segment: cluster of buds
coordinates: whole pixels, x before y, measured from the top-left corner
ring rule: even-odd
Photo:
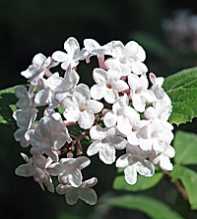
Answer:
[[[13,116],[19,128],[15,131],[15,138],[23,148],[29,147],[30,157],[25,154],[21,153],[25,163],[17,167],[15,172],[18,176],[33,177],[43,190],[46,189],[51,192],[55,191],[59,194],[64,195],[68,204],[74,204],[80,199],[91,205],[97,203],[97,195],[92,187],[98,182],[96,177],[84,180],[82,173],[90,163],[90,157],[98,155],[100,160],[107,165],[115,163],[116,167],[124,170],[126,182],[131,185],[136,183],[138,174],[147,177],[153,176],[155,171],[155,165],[166,171],[172,170],[173,166],[170,160],[176,153],[170,144],[173,138],[173,127],[168,121],[172,108],[170,99],[162,88],[163,78],[157,78],[152,72],[147,76],[147,68],[144,62],[146,56],[144,50],[138,43],[131,41],[124,45],[119,41],[113,41],[102,46],[93,39],[85,39],[82,50],[76,38],[70,37],[64,43],[64,51],[56,51],[48,58],[41,54],[35,55],[30,66],[20,74],[28,80],[28,86],[17,86],[16,95],[19,99],[17,103],[17,109]],[[92,75],[95,83],[91,88],[80,82],[78,71],[79,62],[89,63],[94,56],[98,61],[98,67],[94,68],[88,77]],[[117,159],[117,150],[120,155]]]
[[[197,52],[197,15],[191,13],[190,11],[186,10],[180,10],[175,12],[173,18],[167,19],[163,22],[163,28],[166,33],[167,39],[169,40],[170,44],[176,48],[178,47],[183,49],[187,49],[187,51],[189,47],[192,51]]]

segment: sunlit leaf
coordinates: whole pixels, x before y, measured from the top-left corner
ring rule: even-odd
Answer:
[[[191,122],[193,118],[197,117],[197,68],[190,68],[192,69],[187,69],[170,76],[166,78],[164,85],[164,88],[172,100],[173,110],[172,114],[170,118],[170,122],[177,125],[188,122]]]
[[[148,177],[138,176],[138,180],[136,184],[132,185],[130,185],[127,183],[126,182],[124,176],[120,176],[116,177],[113,185],[114,189],[119,190],[126,190],[135,192],[136,191],[140,191],[152,188],[154,186],[159,183],[163,175],[162,173],[156,173],[154,176],[150,177]]]
[[[176,150],[175,162],[178,164],[197,164],[197,135],[190,133],[180,131],[176,133],[176,134],[174,142],[174,146]]]
[[[124,195],[126,196],[122,196],[116,197],[106,200],[106,204],[110,205],[111,206],[129,209],[138,210],[143,212],[153,219],[183,219],[183,217],[173,210],[168,206],[158,200],[149,197],[141,196],[136,196]]]

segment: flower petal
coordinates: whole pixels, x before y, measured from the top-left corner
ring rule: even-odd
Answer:
[[[104,162],[106,164],[112,164],[115,160],[116,159],[115,152],[116,154],[115,148],[107,144],[102,144],[102,148],[99,151],[99,156],[100,160]]]
[[[116,167],[120,168],[124,168],[128,166],[129,164],[128,156],[129,155],[125,154],[121,156],[116,160]]]
[[[84,129],[88,129],[91,128],[92,124],[93,125],[95,118],[94,114],[90,113],[86,111],[84,111],[80,113],[80,116],[78,122],[80,127]]]
[[[113,82],[112,87],[119,92],[121,92],[125,91],[129,88],[128,84],[124,81],[123,80],[120,80]]]
[[[71,55],[75,53],[75,52],[80,50],[80,47],[78,42],[74,37],[70,37],[65,41],[64,45],[64,49],[68,52],[67,53]]]
[[[89,100],[87,103],[87,110],[92,113],[99,113],[103,108],[103,104],[101,102],[94,100]]]
[[[137,172],[141,175],[148,177],[150,177],[154,175],[155,170],[154,166],[151,162],[147,161],[142,162],[144,163],[140,162],[137,162],[136,164]]]
[[[93,189],[89,188],[81,188],[80,191],[79,195],[80,199],[84,201],[86,203],[90,205],[95,205],[97,202],[97,195],[95,191]]]
[[[109,88],[105,89],[105,91],[104,98],[106,102],[112,104],[116,101],[118,94],[113,91],[115,90],[111,89],[107,89]]]
[[[78,189],[72,188],[68,188],[66,191],[65,195],[65,199],[67,203],[67,204],[72,205],[76,204],[79,198],[79,196]]]
[[[79,169],[75,169],[73,172],[68,175],[68,180],[70,184],[74,187],[79,187],[82,183],[82,177],[83,179],[81,171]]]
[[[60,62],[65,62],[67,59],[67,54],[65,52],[59,51],[57,51],[52,54],[52,59],[54,59],[56,61],[62,63]]]
[[[19,166],[15,169],[15,174],[19,176],[28,177],[33,176],[34,172],[33,174],[33,168],[31,164],[27,163],[28,164],[23,164]]]
[[[90,91],[92,98],[97,99],[95,100],[99,100],[103,98],[105,94],[105,87],[101,85],[96,84],[92,86]]]
[[[32,61],[33,65],[35,65],[39,67],[41,67],[43,65],[47,58],[46,57],[46,56],[41,53],[39,53],[34,56]]]
[[[43,89],[41,90],[37,93],[36,94],[34,100],[36,105],[39,106],[43,106],[47,104],[51,101],[51,93],[49,89]]]
[[[88,156],[92,156],[98,153],[102,145],[101,145],[99,141],[96,141],[91,144],[89,146],[87,150],[87,154]]]
[[[95,68],[93,72],[93,78],[96,83],[101,85],[105,85],[107,82],[107,74],[106,76],[107,72],[106,71],[100,68]]]
[[[117,122],[117,118],[115,114],[111,112],[107,112],[109,113],[106,113],[103,120],[106,127],[110,128],[111,127],[115,126],[116,122]]]
[[[134,185],[137,181],[137,175],[136,166],[134,165],[130,165],[124,169],[125,179],[128,184]]]
[[[98,126],[93,126],[90,130],[90,137],[95,140],[100,140],[104,139],[107,135],[108,134],[106,129],[103,128]]]

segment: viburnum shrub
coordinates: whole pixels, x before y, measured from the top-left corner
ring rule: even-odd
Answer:
[[[49,58],[40,53],[34,56],[31,65],[20,74],[28,80],[28,86],[17,86],[16,95],[18,97],[17,108],[13,115],[18,127],[14,135],[16,140],[24,147],[29,147],[31,157],[21,153],[25,163],[17,167],[15,173],[20,176],[32,177],[42,188],[65,196],[68,204],[75,204],[79,198],[93,206],[97,201],[97,195],[92,188],[97,182],[97,178],[83,179],[82,170],[91,164],[91,156],[98,155],[100,160],[107,165],[113,165],[124,170],[125,179],[127,183],[132,185],[136,183],[138,174],[147,177],[153,176],[155,172],[155,165],[166,171],[171,171],[173,166],[170,160],[175,155],[175,151],[171,144],[173,137],[173,127],[168,121],[172,108],[171,100],[162,87],[164,81],[163,77],[158,77],[153,73],[148,73],[148,69],[144,62],[146,57],[144,49],[137,42],[131,41],[125,45],[120,41],[112,41],[102,46],[93,39],[85,39],[83,48],[81,49],[78,42],[75,38],[71,37],[64,42],[64,51],[55,51]],[[88,75],[93,77],[94,83],[91,87],[81,82],[78,72],[78,65],[82,62],[89,63],[94,55],[98,59],[98,65]],[[88,147],[83,148],[83,139],[90,141]],[[52,178],[55,175],[58,179],[58,184],[54,185]],[[121,151],[121,156],[117,157],[116,151]],[[78,132],[73,131],[77,128]]]

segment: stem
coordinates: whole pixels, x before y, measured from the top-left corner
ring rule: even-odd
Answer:
[[[185,190],[185,189],[181,183],[179,182],[181,181],[175,180],[177,181],[173,181],[173,182],[175,185],[178,191],[181,195],[183,198],[183,199],[187,201],[188,200],[188,196],[186,191]],[[167,172],[163,172],[171,179],[172,179],[171,175]]]

